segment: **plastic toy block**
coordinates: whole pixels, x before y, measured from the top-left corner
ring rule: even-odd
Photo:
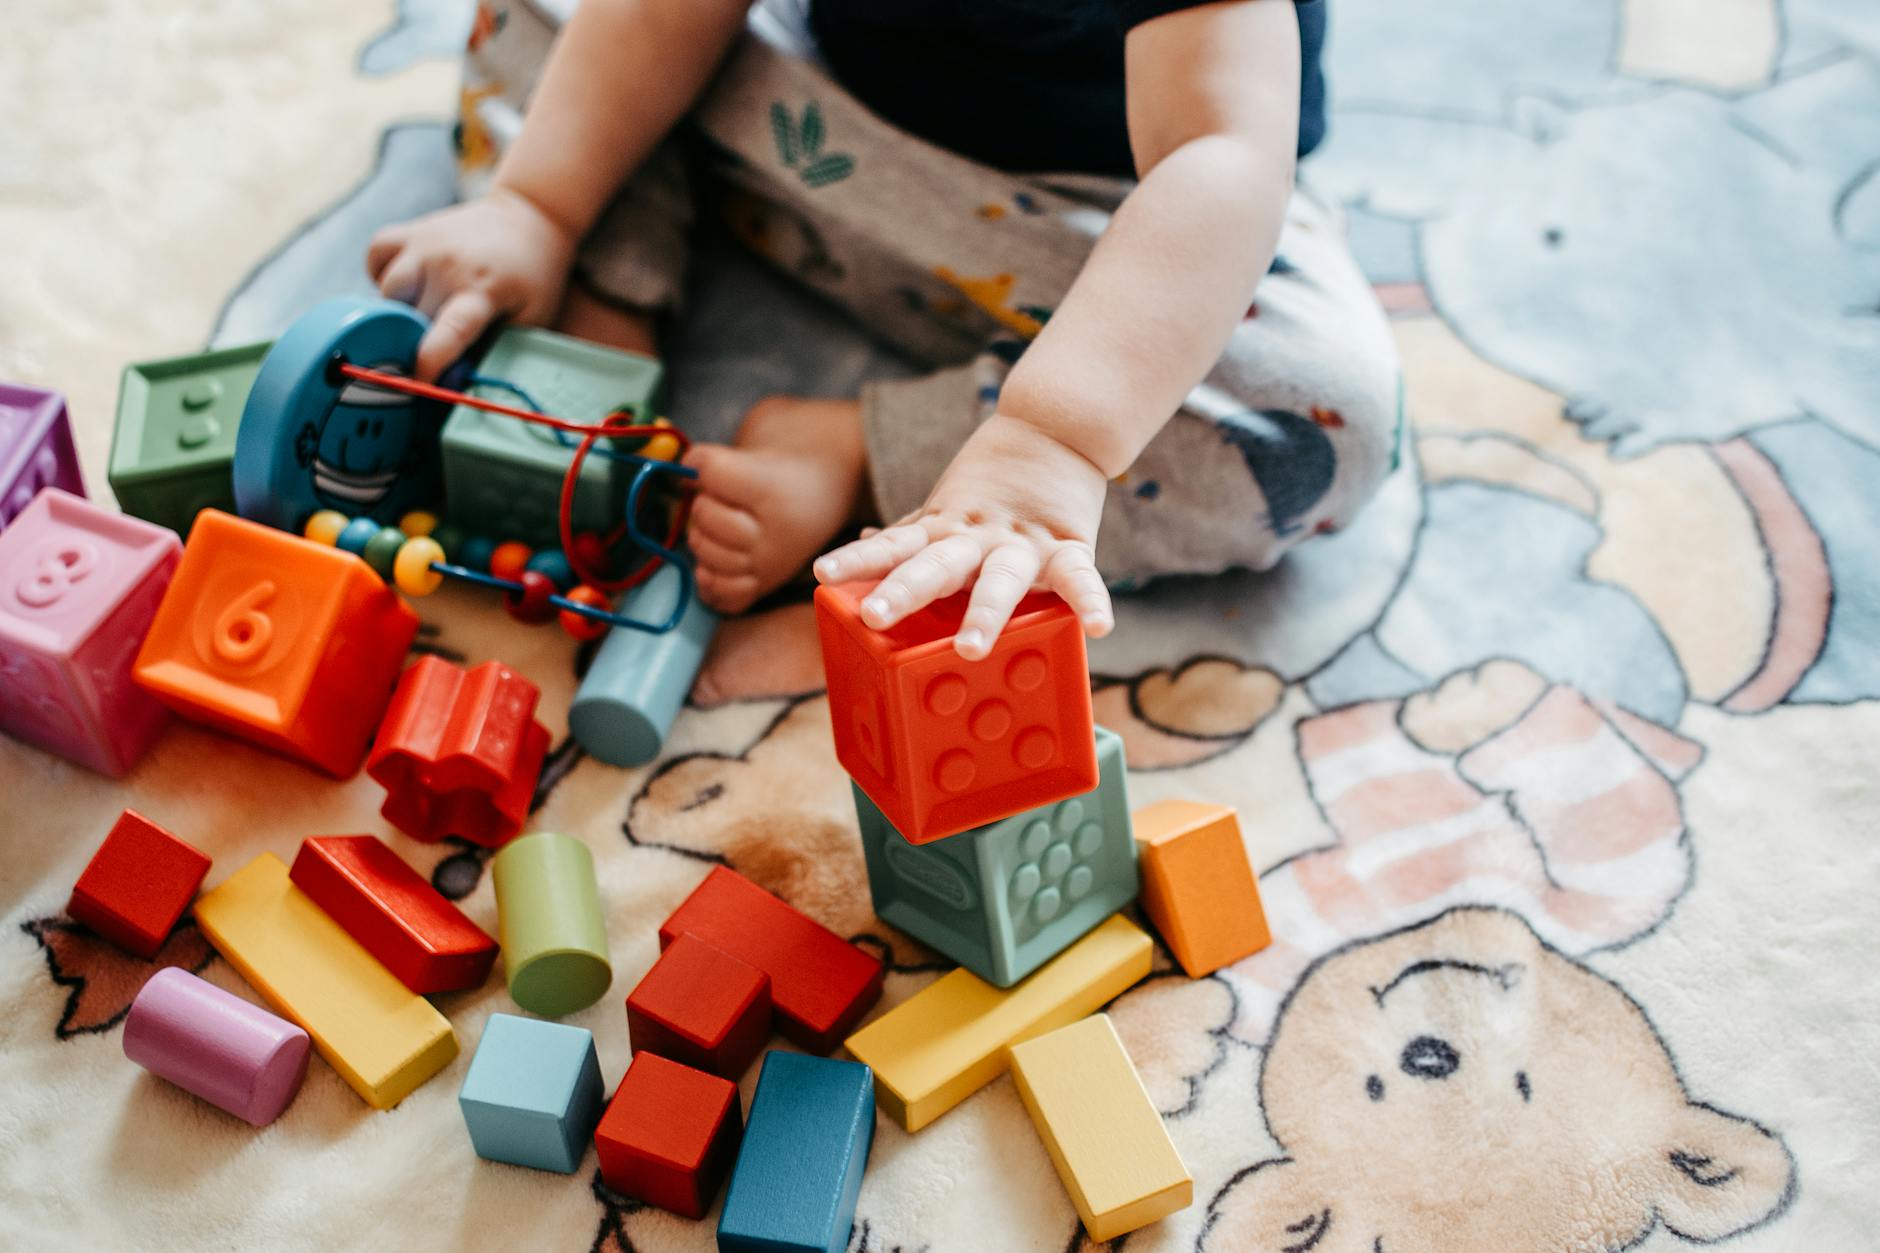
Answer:
[[[138,761],[169,717],[162,705],[133,681],[133,661],[177,568],[180,546],[171,532],[107,510],[56,488],[42,490],[0,535],[0,730],[102,773],[120,777]]]
[[[632,767],[649,763],[657,757],[679,711],[690,692],[718,624],[719,618],[693,594],[674,629],[660,634],[627,629],[608,632],[569,706],[568,722],[571,733],[589,755],[611,765]],[[646,582],[623,596],[618,611],[637,621],[664,622],[683,587],[678,570],[668,562]]]
[[[561,487],[578,438],[535,424],[458,405],[445,422],[439,444],[449,520],[472,531],[545,547],[559,546],[558,512]],[[477,368],[478,377],[501,380],[521,390],[542,411],[570,421],[595,424],[617,409],[629,409],[643,422],[654,417],[664,377],[660,362],[646,356],[612,350],[540,329],[511,327],[501,331]],[[571,515],[576,529],[606,533],[622,519],[634,464],[592,454],[583,463]],[[472,392],[514,406],[519,396],[505,388],[472,386]]]
[[[43,488],[55,487],[82,498],[86,495],[70,429],[64,397],[56,391],[0,382],[0,531],[19,515]]]
[[[924,843],[1090,791],[1098,785],[1085,643],[1075,615],[1054,594],[1034,593],[1021,602],[990,656],[978,662],[963,661],[951,646],[968,604],[966,592],[939,601],[883,632],[862,623],[859,606],[871,583],[818,587],[815,597],[837,756],[846,771],[909,842]]]
[[[288,867],[273,855],[264,853],[196,902],[196,923],[217,950],[277,1011],[306,1030],[324,1059],[373,1107],[388,1110],[455,1058],[459,1045],[448,1021],[429,1003],[402,984],[289,880]]]
[[[1092,1241],[1109,1241],[1165,1217],[1193,1203],[1193,1181],[1107,1015],[1098,1014],[1010,1048],[1014,1083]]]
[[[497,953],[497,943],[383,842],[371,835],[310,837],[304,841],[289,873],[293,883],[415,994],[423,995],[478,987],[488,977]]]
[[[381,814],[397,828],[416,839],[432,843],[453,834],[485,847],[498,847],[519,832],[532,801],[550,736],[533,717],[540,693],[533,684],[502,663],[491,660],[466,671],[439,657],[421,657],[400,678],[366,763],[367,773],[388,790]]]
[[[522,1008],[545,1017],[559,1017],[587,1007],[604,995],[611,981],[611,965],[592,856],[583,842],[561,834],[535,833],[510,842],[491,862],[503,958],[510,996]]]
[[[911,1133],[929,1124],[1005,1071],[1010,1047],[1095,1012],[1148,974],[1154,946],[1148,935],[1124,917],[1114,915],[1013,989],[998,989],[965,969],[948,973],[847,1039],[847,1052],[874,1069],[878,1101],[884,1112]]]
[[[310,1036],[299,1027],[178,967],[164,967],[147,980],[133,1001],[124,1023],[123,1047],[126,1057],[154,1074],[256,1126],[268,1125],[293,1101],[306,1075],[310,1053]]]
[[[772,1008],[769,975],[689,933],[677,935],[625,1000],[632,1049],[651,1052],[703,1071],[736,1081],[763,1048],[769,1036]]]
[[[649,1052],[636,1053],[594,1136],[603,1179],[612,1191],[691,1219],[704,1217],[735,1161],[743,1129],[736,1084]]]
[[[606,1101],[592,1033],[583,1028],[498,1013],[489,1016],[459,1093],[459,1104],[476,1153],[485,1159],[565,1174],[578,1170]]]
[[[999,987],[1010,987],[1137,896],[1138,877],[1126,790],[1124,754],[1120,737],[1101,727],[1095,730],[1101,781],[1095,790],[939,841],[917,845],[906,841],[858,786],[854,793],[874,907],[878,916]]]
[[[855,946],[735,872],[716,866],[659,929],[662,949],[686,931],[768,975],[770,992],[779,1031],[801,1048],[823,1054],[834,1048],[879,998],[885,973],[881,959]]]
[[[847,1248],[864,1171],[873,1138],[872,1077],[866,1065],[771,1050],[766,1054],[717,1230],[718,1248],[725,1253],[772,1253],[778,1251],[840,1253]]]
[[[1200,978],[1267,947],[1271,939],[1258,887],[1234,809],[1226,806],[1185,800],[1166,800],[1140,809],[1134,816],[1134,830],[1142,867],[1144,910],[1190,978]]]
[[[270,345],[262,343],[126,366],[122,378],[107,477],[121,507],[127,512],[187,536],[197,512],[209,507],[231,513],[234,508],[231,469],[241,417],[252,385]]]
[[[136,680],[180,713],[345,778],[358,769],[388,701],[418,627],[417,615],[371,569],[351,554],[210,509],[198,516],[171,585],[136,661]]]
[[[123,812],[78,879],[67,907],[68,915],[135,956],[152,960],[194,897],[211,864],[211,858],[134,811]]]

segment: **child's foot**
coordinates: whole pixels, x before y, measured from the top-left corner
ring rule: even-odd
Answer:
[[[697,563],[698,591],[704,603],[722,613],[740,613],[798,573],[838,535],[855,522],[863,494],[866,461],[859,402],[769,396],[747,411],[733,445],[696,445],[685,460],[699,471],[699,491],[692,510],[688,539]]]

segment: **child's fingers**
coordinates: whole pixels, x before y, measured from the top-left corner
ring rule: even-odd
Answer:
[[[980,566],[984,555],[981,543],[969,536],[956,534],[930,543],[899,565],[863,599],[860,613],[865,624],[877,630],[885,629],[941,597],[959,590]]]
[[[407,249],[397,253],[377,276],[376,280],[380,291],[386,298],[415,306],[422,293],[424,285],[423,259],[416,250]]]
[[[868,537],[851,542],[819,558],[814,564],[813,571],[819,582],[827,584],[846,581],[879,578],[919,552],[932,541],[924,527],[910,523],[888,527]]]
[[[1113,608],[1108,590],[1097,570],[1090,550],[1082,545],[1066,544],[1055,553],[1045,568],[1045,580],[1077,615],[1086,633],[1095,639],[1107,635],[1114,625]]]
[[[403,250],[407,237],[406,227],[402,225],[384,227],[371,238],[366,255],[366,266],[368,274],[373,282],[377,283],[384,268]]]
[[[961,628],[954,638],[954,646],[960,656],[969,660],[977,660],[986,656],[1019,602],[1031,588],[1040,571],[1042,561],[1036,547],[1027,543],[1007,543],[994,550],[982,563]]]
[[[417,376],[423,380],[431,380],[466,352],[495,316],[495,309],[489,297],[481,290],[472,288],[458,291],[444,302],[420,343],[417,358]]]

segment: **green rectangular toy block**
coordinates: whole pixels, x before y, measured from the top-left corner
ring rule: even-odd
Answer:
[[[879,917],[999,987],[1011,987],[1138,896],[1139,881],[1120,736],[1100,726],[1094,730],[1101,781],[1094,791],[918,846],[906,841],[860,788],[853,787],[873,904]]]
[[[234,512],[231,467],[239,424],[252,384],[271,341],[210,352],[128,365],[123,372],[107,478],[123,511],[186,535],[197,513],[205,507]]]
[[[443,426],[440,449],[448,518],[457,526],[499,540],[518,540],[537,547],[559,547],[558,515],[561,487],[574,449],[550,428],[458,404]],[[503,330],[477,368],[477,377],[518,387],[543,412],[572,422],[597,423],[619,408],[630,410],[638,422],[652,422],[663,384],[663,367],[654,358],[612,350],[540,329],[513,327]],[[636,465],[590,454],[583,465],[572,513],[575,530],[608,531],[623,519],[626,496]],[[475,395],[518,408],[532,407],[506,388],[480,382],[468,388]]]

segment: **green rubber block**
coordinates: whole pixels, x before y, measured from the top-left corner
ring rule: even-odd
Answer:
[[[108,481],[123,511],[186,535],[202,507],[234,512],[231,470],[238,428],[251,386],[271,343],[256,344],[129,365],[122,374],[114,435],[108,465]]]
[[[587,1007],[604,995],[611,981],[611,967],[592,855],[581,841],[556,833],[538,833],[517,838],[504,847],[492,863],[503,961],[511,997],[519,1007],[545,1017],[560,1017]]]

